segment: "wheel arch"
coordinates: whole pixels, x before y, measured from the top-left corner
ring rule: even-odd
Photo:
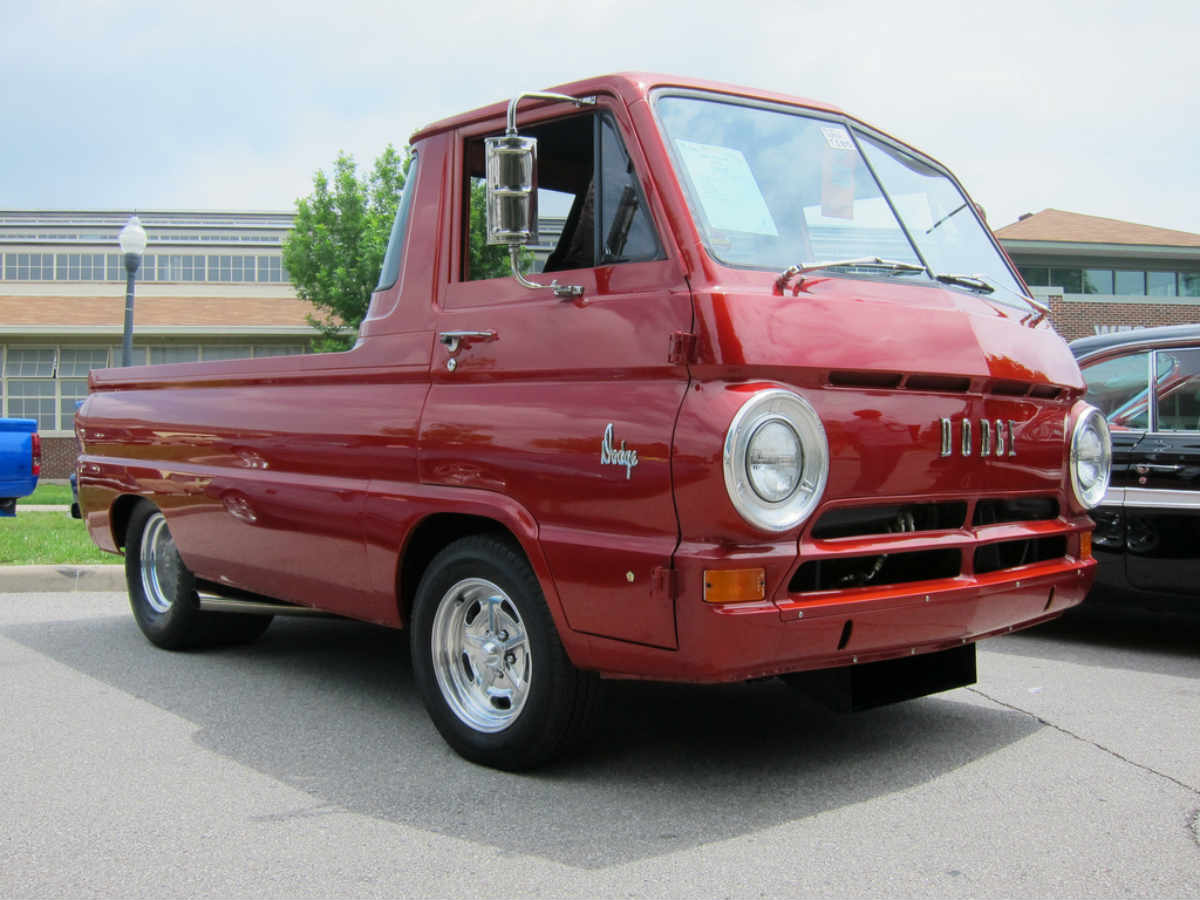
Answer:
[[[535,530],[526,531],[520,527],[524,522],[510,524],[499,518],[472,513],[439,512],[428,515],[413,528],[401,551],[395,575],[395,587],[399,617],[402,625],[410,623],[413,603],[421,578],[436,555],[456,540],[476,535],[491,534],[507,542],[527,561],[539,583],[563,645],[571,656],[573,635],[567,624],[560,599],[548,565],[542,554]]]
[[[110,508],[110,519],[109,523],[114,545],[120,549],[124,549],[129,523],[136,509],[143,503],[154,507],[153,501],[141,496],[130,494],[124,494],[116,498]]]

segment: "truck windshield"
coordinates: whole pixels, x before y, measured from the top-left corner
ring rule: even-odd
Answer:
[[[1026,311],[1033,308],[968,200],[952,179],[936,166],[842,121],[804,115],[776,107],[766,108],[691,96],[659,95],[655,104],[695,220],[710,254],[726,265],[780,272],[792,265],[875,257],[929,268],[926,276],[902,268],[861,270],[877,277],[933,277]]]

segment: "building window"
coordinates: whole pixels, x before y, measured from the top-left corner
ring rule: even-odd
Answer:
[[[1179,295],[1187,297],[1200,297],[1200,273],[1179,273]]]
[[[149,347],[150,359],[150,365],[161,364],[199,361],[200,348],[194,345],[188,346]]]
[[[74,429],[74,418],[77,402],[85,399],[88,393],[88,384],[86,378],[59,379],[59,413],[61,425],[58,430],[68,431]],[[53,430],[49,428],[45,430]]]
[[[93,368],[105,368],[108,364],[108,351],[103,348],[62,348],[59,352],[58,376],[63,377],[86,377]]]
[[[61,253],[56,255],[56,272],[53,279],[61,281],[78,281],[105,280],[105,254],[85,254],[75,253],[67,254]]]
[[[1085,294],[1100,294],[1111,295],[1113,291],[1113,271],[1105,269],[1085,269],[1083,275],[1083,286]]]
[[[39,431],[55,430],[55,382],[51,379],[6,379],[7,416],[15,418],[31,418],[37,420]]]
[[[218,255],[146,253],[135,275],[138,282],[286,283],[290,280],[280,255]],[[124,282],[127,277],[123,255],[118,253],[6,253],[0,256],[5,281],[101,281]]]
[[[246,345],[220,345],[216,346],[205,346],[202,351],[204,361],[215,360],[250,358],[252,354],[251,346]]]
[[[1083,270],[1075,268],[1068,269],[1052,268],[1050,275],[1051,284],[1061,287],[1065,294],[1083,294]]]
[[[1151,271],[1146,273],[1147,283],[1147,294],[1151,296],[1176,296],[1176,274],[1172,272],[1163,272]]]
[[[1019,266],[1019,271],[1028,286],[1049,286],[1049,267],[1041,267]]]
[[[56,357],[55,350],[51,348],[18,348],[9,350],[6,359],[4,373],[6,377],[52,377],[54,373]]]
[[[54,280],[54,255],[38,253],[7,253],[4,258],[5,268],[5,280],[33,281]]]
[[[1115,275],[1115,294],[1123,296],[1134,296],[1145,295],[1145,271],[1116,270]]]
[[[144,347],[133,347],[131,350],[131,365],[147,365],[147,349]],[[115,367],[122,365],[123,349],[120,345],[108,349],[109,358],[112,359],[110,365]]]

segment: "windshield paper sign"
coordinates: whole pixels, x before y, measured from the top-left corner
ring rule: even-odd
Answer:
[[[778,236],[777,229],[745,156],[737,149],[714,145],[696,143],[677,139],[675,143],[684,162],[710,226],[715,229],[771,236]]]

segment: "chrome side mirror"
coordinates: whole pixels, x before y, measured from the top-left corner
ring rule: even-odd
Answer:
[[[536,164],[537,142],[535,138],[507,134],[501,137],[485,138],[487,196],[486,211],[487,243],[491,245],[501,244],[521,246],[536,240]]]
[[[595,100],[545,92],[525,92],[513,98],[508,104],[506,132],[504,136],[485,138],[486,190],[486,238],[488,245],[508,245],[513,277],[525,287],[538,289],[550,287],[558,297],[580,297],[584,291],[581,285],[560,285],[556,280],[548,285],[530,281],[520,273],[519,256],[521,247],[537,240],[537,206],[536,201],[537,139],[518,135],[516,124],[517,105],[524,98],[568,101],[578,106],[595,104]]]

